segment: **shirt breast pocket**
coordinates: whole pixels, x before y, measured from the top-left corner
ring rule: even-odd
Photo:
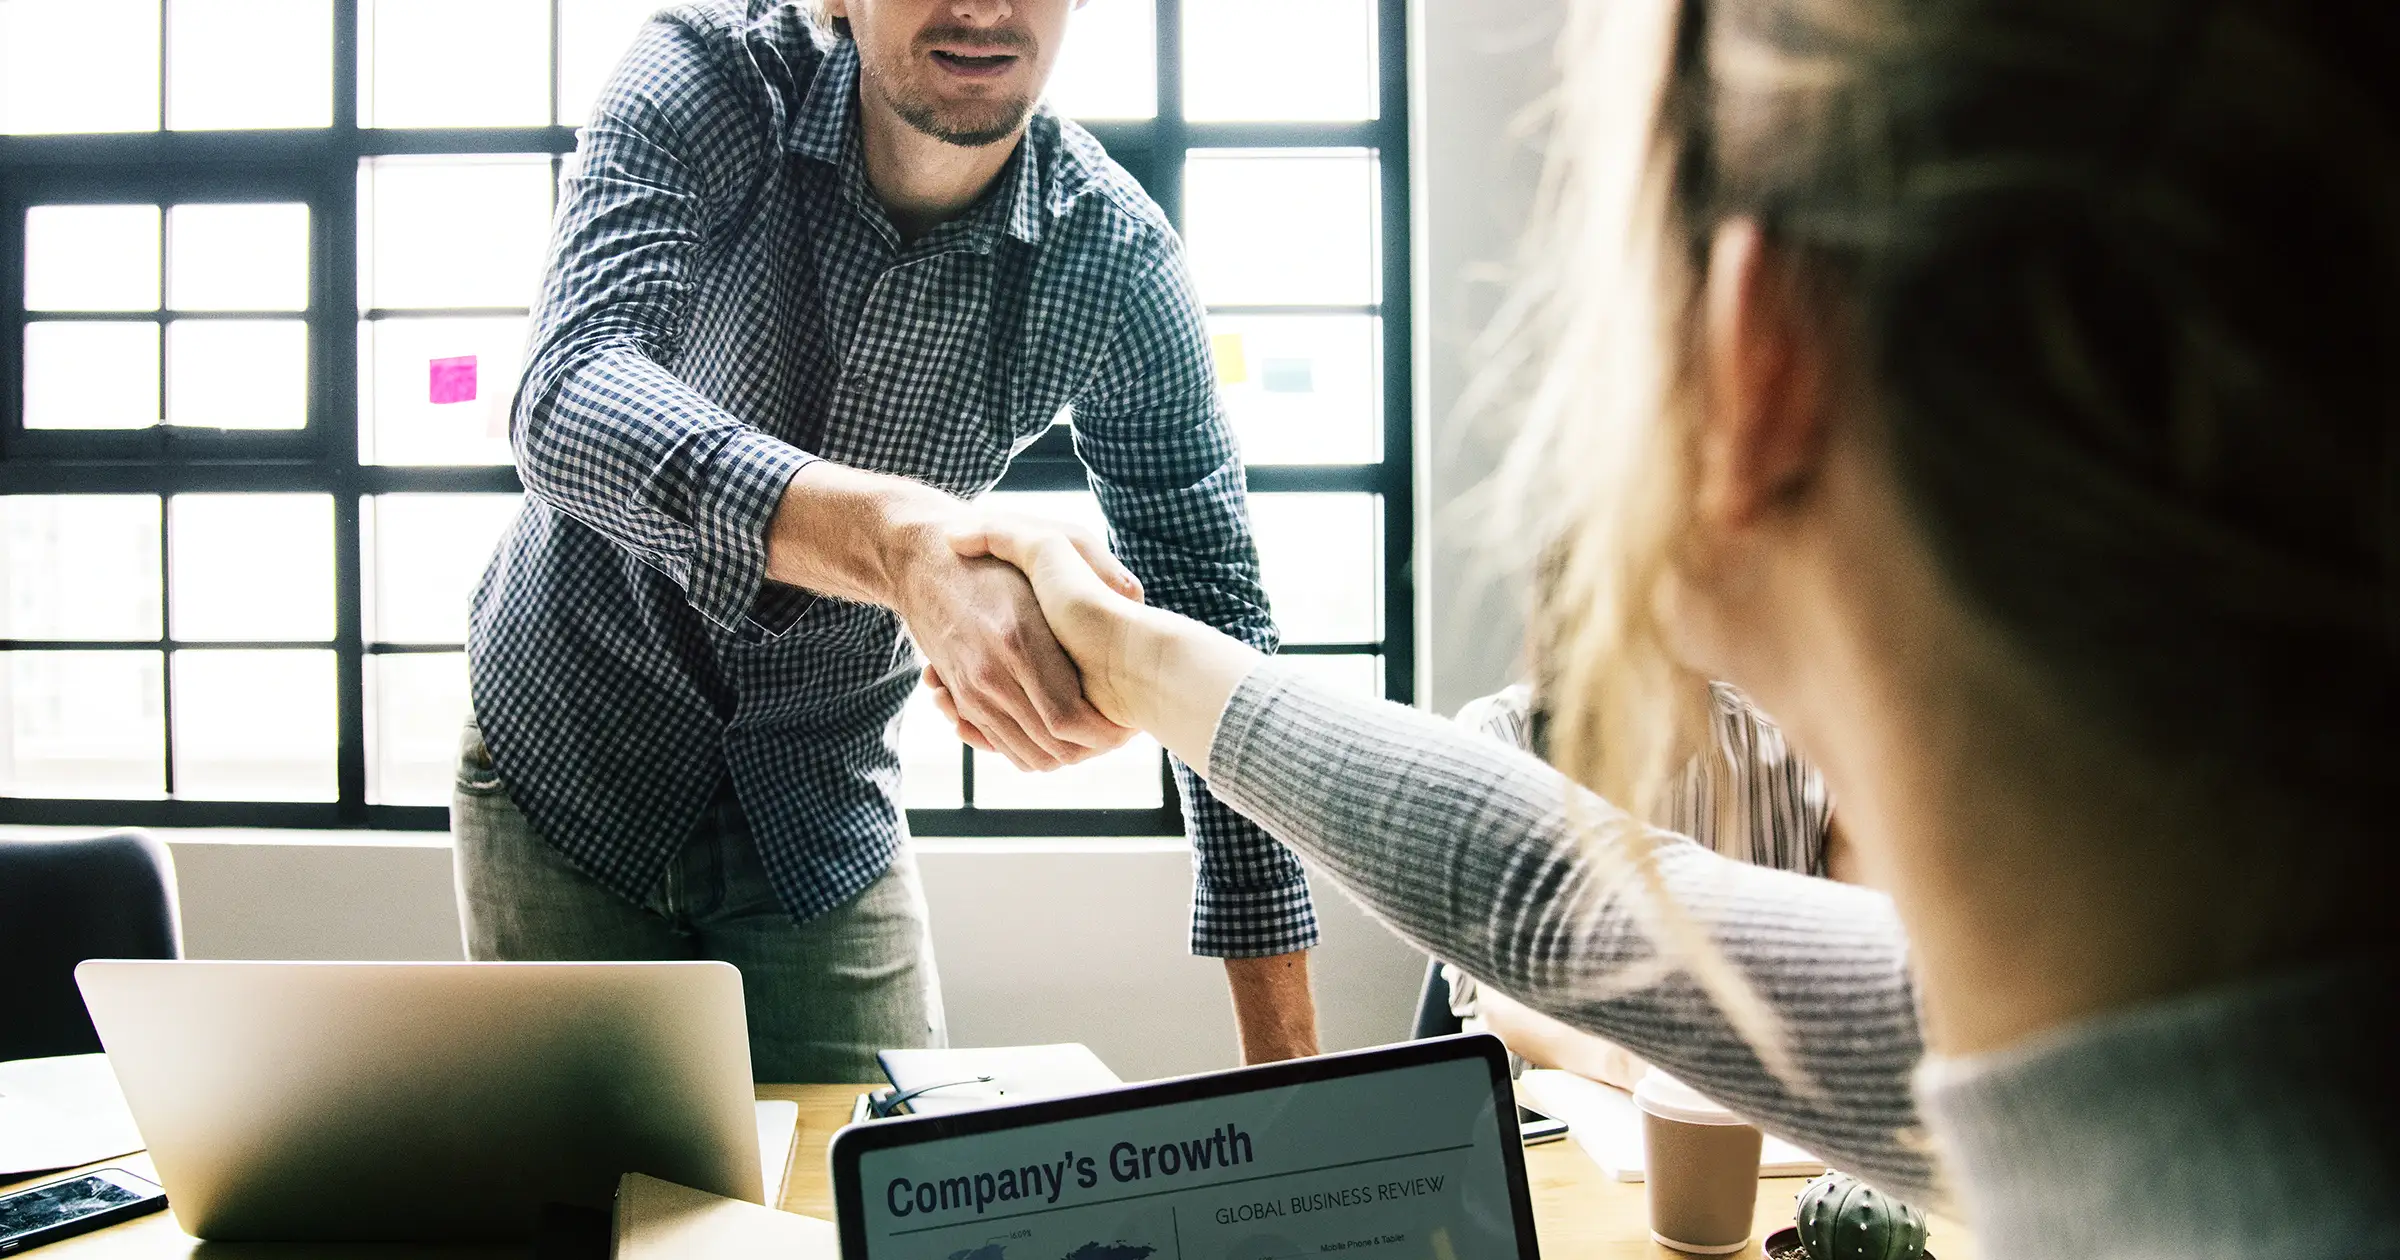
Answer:
[[[915,286],[887,272],[859,325],[830,407],[820,453],[840,463],[925,481],[958,495],[973,495],[995,482],[1023,435],[1007,402],[1007,367],[991,343],[988,320],[958,294],[941,291],[914,292]]]

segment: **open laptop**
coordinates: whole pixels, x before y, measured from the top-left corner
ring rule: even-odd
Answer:
[[[865,1122],[838,1132],[830,1151],[842,1260],[1178,1260],[1262,1260],[1336,1253],[1421,1260],[1487,1260],[1538,1255],[1505,1049],[1489,1035],[1470,1035],[1184,1078],[1067,1098],[918,1118]]]
[[[374,963],[86,961],[76,971],[85,1001],[181,1226],[205,1240],[504,1241],[530,1237],[545,1202],[607,1208],[621,1174],[636,1171],[733,1198],[761,1202],[763,1187],[740,973],[723,962],[549,963]]]

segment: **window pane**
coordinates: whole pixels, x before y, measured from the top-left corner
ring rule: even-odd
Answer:
[[[993,493],[984,497],[992,506],[1005,511],[1038,516],[1084,527],[1096,534],[1105,535],[1105,518],[1094,495],[1087,491],[1014,491]]]
[[[1283,666],[1340,694],[1367,700],[1381,699],[1385,696],[1382,657],[1368,655],[1287,655],[1279,658]]]
[[[299,429],[305,427],[307,395],[307,326],[303,321],[267,320],[178,320],[168,325],[168,423],[181,426],[233,429]]]
[[[82,322],[28,323],[25,328],[24,425],[29,429],[136,429],[159,423],[159,328],[156,323]]]
[[[169,0],[168,19],[169,92],[167,118],[170,129],[189,130],[326,127],[332,122],[332,0]]]
[[[915,809],[960,808],[963,804],[961,744],[952,727],[931,700],[930,693],[920,686],[911,696],[903,711],[899,736],[903,808]]]
[[[337,798],[335,656],[331,651],[186,650],[173,653],[175,794],[180,799],[287,801],[329,801]]]
[[[520,496],[504,494],[392,494],[369,499],[363,527],[367,563],[366,624],[369,641],[414,644],[456,644],[465,642],[470,599],[498,540],[519,507]]]
[[[1220,392],[1246,462],[1253,464],[1374,463],[1382,458],[1379,354],[1380,320],[1372,316],[1211,316],[1208,321]]]
[[[168,304],[172,309],[211,311],[303,311],[309,307],[309,207],[303,203],[277,204],[201,204],[173,206],[167,213],[168,257]]]
[[[1148,736],[1137,736],[1121,748],[1079,764],[1043,773],[1020,772],[999,755],[975,752],[975,801],[977,808],[1067,808],[1155,809],[1164,804],[1159,745]]]
[[[170,623],[173,638],[194,641],[314,641],[334,637],[332,499],[324,494],[183,494],[169,500]]]
[[[1367,151],[1275,151],[1196,151],[1186,164],[1186,231],[1193,271],[1201,297],[1210,304],[1367,304],[1377,301],[1375,162]]]
[[[644,22],[662,6],[659,0],[559,0],[558,123],[577,127],[588,121],[593,104]]]
[[[1352,120],[1373,118],[1377,114],[1375,5],[1369,0],[1199,0],[1184,5],[1185,114],[1192,120]]]
[[[362,164],[360,300],[369,308],[528,307],[535,293],[545,257],[552,195],[550,159],[536,155],[486,158],[376,158]]]
[[[371,464],[509,464],[508,409],[522,366],[527,320],[517,317],[461,319],[388,318],[360,324],[361,459]]]
[[[26,219],[25,306],[31,311],[148,311],[159,307],[159,209],[152,205],[63,205],[29,207]]]
[[[1251,495],[1249,504],[1261,560],[1263,579],[1284,641],[1293,643],[1368,642],[1381,640],[1380,577],[1380,513],[1377,495],[1360,493],[1277,493]],[[1005,492],[986,496],[996,508],[1068,521],[1101,533],[1104,519],[1093,495],[1077,492]],[[982,803],[982,773],[979,762],[977,800]]]
[[[1071,15],[1066,35],[1045,94],[1057,113],[1076,119],[1148,119],[1156,116],[1156,42],[1154,0],[1089,0]]]
[[[156,130],[159,110],[159,0],[0,0],[0,134]]]
[[[160,653],[143,651],[0,652],[0,737],[0,795],[22,797],[154,799],[164,795],[163,672]]]
[[[371,803],[393,805],[448,805],[462,727],[470,708],[467,665],[463,653],[369,655],[364,662],[368,741],[368,798]]]
[[[361,0],[360,114],[362,126],[395,128],[539,125],[549,123],[548,0]]]
[[[1381,639],[1379,540],[1380,515],[1377,495],[1352,493],[1279,493],[1252,495],[1250,505],[1271,606],[1287,643],[1374,642]]]
[[[0,496],[0,639],[41,640],[155,640],[161,633],[159,501],[155,495],[72,496]]]

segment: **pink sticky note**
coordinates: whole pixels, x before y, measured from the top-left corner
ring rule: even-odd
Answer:
[[[434,404],[447,404],[474,401],[477,397],[477,356],[463,356],[430,360],[429,386],[430,402]]]

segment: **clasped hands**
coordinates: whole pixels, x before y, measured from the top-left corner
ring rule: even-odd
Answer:
[[[1118,748],[1134,734],[1116,686],[1122,657],[1117,630],[1142,608],[1142,584],[1096,537],[1075,526],[1015,515],[972,511],[961,515],[941,532],[954,563],[920,565],[899,609],[928,662],[923,679],[939,709],[969,745],[1004,756],[1021,770],[1052,770]]]

